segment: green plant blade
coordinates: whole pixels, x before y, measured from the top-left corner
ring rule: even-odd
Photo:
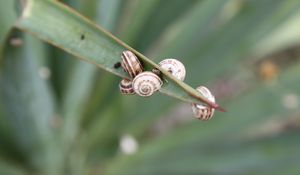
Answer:
[[[126,11],[123,16],[128,17],[121,20],[127,22],[126,30],[121,33],[121,38],[128,43],[139,50],[143,51],[154,41],[161,37],[161,33],[174,21],[175,21],[188,11],[195,3],[200,1],[194,0],[185,1],[179,0],[166,0],[162,1],[158,0],[154,0],[150,1],[137,1],[134,5],[134,10]],[[130,1],[125,5],[132,5],[129,3],[134,1]]]
[[[62,155],[58,149],[59,139],[58,131],[55,127],[55,121],[59,120],[56,115],[56,110],[55,101],[47,82],[39,76],[38,71],[37,56],[46,56],[39,52],[44,50],[34,51],[32,45],[41,44],[40,41],[28,36],[23,37],[19,31],[12,32],[14,38],[22,40],[22,45],[17,46],[9,44],[6,45],[3,57],[3,64],[1,68],[1,74],[0,81],[3,104],[5,105],[6,118],[12,131],[13,141],[17,146],[18,151],[27,156],[27,160],[30,164],[31,168],[54,173],[54,174],[61,170],[60,156]]]
[[[242,64],[256,53],[256,50],[253,51],[253,47],[257,47],[264,39],[269,37],[270,33],[277,30],[280,26],[286,26],[285,22],[298,13],[300,5],[299,1],[292,0],[284,1],[275,1],[270,0],[262,1],[250,1],[246,3],[242,1],[198,1],[188,13],[184,17],[180,18],[162,35],[162,39],[152,45],[158,50],[149,48],[154,58],[161,57],[172,56],[180,58],[186,66],[188,74],[191,74],[195,76],[188,76],[186,81],[196,86],[202,83],[210,87],[213,81],[224,78],[224,76],[231,78],[231,74],[244,75],[244,68],[240,68],[241,63]],[[125,132],[134,134],[141,133],[156,119],[154,116],[160,117],[164,110],[168,110],[172,103],[166,99],[150,99],[145,103],[138,102],[139,106],[133,113],[125,112],[125,114],[129,113],[129,116],[137,116],[135,117],[130,117],[129,125]],[[228,19],[222,19],[228,3],[236,3],[238,10],[235,15]],[[280,33],[286,38],[288,31],[284,31]],[[147,106],[153,106],[157,111],[150,110]],[[222,84],[219,84],[218,90],[222,89]],[[268,10],[265,9],[266,5],[268,2]],[[294,37],[295,41],[298,38]],[[264,49],[265,47],[259,48]]]
[[[93,65],[89,64],[85,62],[76,62],[71,72],[73,76],[71,76],[67,84],[67,85],[63,100],[63,117],[64,115],[66,125],[64,129],[67,139],[73,138],[74,139],[77,134],[79,130],[81,118],[86,108],[88,108],[88,103],[90,99],[88,98],[93,92],[94,81],[97,74],[97,67]],[[95,15],[89,17],[100,23],[103,21],[103,27],[109,30],[113,30],[112,28],[114,25],[116,19],[114,15],[107,15],[112,17],[110,18],[103,14],[101,14],[105,12],[109,13],[114,14],[118,8],[120,2],[117,0],[112,1],[110,0],[106,0],[96,1],[85,1],[82,5],[85,7],[89,7],[91,8],[81,10],[84,14],[91,13]],[[102,13],[93,13],[90,11],[101,11]],[[105,10],[105,7],[111,9],[108,11]],[[108,83],[109,86],[114,84]],[[101,84],[104,83],[102,79]],[[95,9],[91,9],[92,6]],[[104,85],[101,86],[104,88]]]
[[[150,164],[149,160],[153,160],[154,165],[158,158],[166,157],[170,152],[174,153],[184,151],[188,152],[193,149],[185,147],[189,145],[198,144],[194,150],[199,150],[203,149],[205,155],[205,148],[209,149],[211,145],[214,145],[221,150],[224,143],[229,143],[234,140],[245,139],[245,140],[249,139],[249,135],[256,131],[258,125],[264,126],[265,123],[274,119],[285,120],[290,118],[290,115],[294,115],[298,116],[299,112],[299,108],[288,108],[282,103],[282,99],[287,95],[292,94],[299,94],[300,85],[299,80],[299,71],[300,63],[292,67],[280,75],[279,79],[271,84],[255,84],[257,86],[228,104],[230,112],[226,113],[221,117],[216,116],[213,121],[208,123],[206,122],[199,123],[193,121],[183,126],[174,128],[167,134],[155,139],[147,141],[136,154],[132,156],[120,156],[115,163],[112,164],[112,171],[122,170],[124,174],[126,168],[130,169],[128,174],[133,174],[142,158],[145,162],[141,163],[147,168]],[[299,144],[298,139],[291,139],[291,143]],[[162,160],[162,162],[174,162],[175,159],[170,158],[169,160]],[[284,142],[280,140],[285,138],[285,135],[277,142]],[[197,159],[200,161],[203,158],[199,156]],[[293,155],[293,151],[291,152],[284,152]],[[205,162],[205,157],[204,155],[203,162]],[[253,144],[255,145],[260,143],[258,142]],[[189,118],[193,116],[185,116]],[[189,156],[185,159],[189,160]],[[237,162],[236,158],[233,162]]]
[[[131,171],[127,173],[123,171],[119,174],[144,174],[142,175],[151,174],[199,174],[203,173],[208,174],[273,174],[277,170],[284,169],[288,172],[290,167],[296,168],[296,166],[300,161],[297,149],[300,145],[300,143],[297,134],[300,132],[291,132],[289,133],[285,133],[272,137],[262,138],[251,140],[245,140],[233,141],[228,138],[228,142],[217,142],[211,145],[204,146],[199,143],[190,144],[180,149],[157,157],[151,160],[146,160],[147,163],[135,166]],[[289,149],[285,149],[288,145]]]
[[[21,168],[16,165],[10,163],[5,160],[0,160],[0,174],[7,175],[25,175],[29,173],[25,171],[25,170]]]
[[[163,47],[167,51],[171,50],[168,55],[175,58],[179,58],[185,65],[189,75],[190,70],[189,66],[193,65],[196,67],[201,67],[202,64],[195,65],[198,55],[192,58],[194,59],[189,62],[189,58],[188,58],[180,54],[185,53],[192,48],[198,49],[198,44],[194,44],[193,48],[190,43],[194,43],[196,40],[200,40],[201,36],[208,34],[204,31],[207,27],[209,22],[215,20],[216,17],[220,12],[226,2],[227,1],[211,1],[196,1],[193,5],[189,11],[180,18],[174,21],[175,25],[173,24],[169,26],[162,37],[164,39],[165,45],[161,45],[160,40],[154,43],[155,47]],[[144,129],[149,126],[163,113],[170,109],[176,102],[171,99],[163,98],[160,96],[155,96],[147,101],[148,102],[141,103],[143,99],[139,99],[135,104],[139,104],[137,109],[123,112],[128,116],[128,124],[125,132],[138,136],[146,130]],[[204,66],[201,70],[206,69],[202,73],[192,74],[194,76],[189,76],[185,79],[189,79],[191,78],[196,81],[198,86],[199,86],[200,81],[207,83],[208,80],[203,80],[202,76],[208,72],[215,69],[211,67]],[[168,40],[163,36],[168,36],[176,31],[176,35],[172,35],[172,37],[177,38],[175,42]],[[161,54],[156,53],[156,57],[167,57],[167,55]],[[129,105],[124,109],[131,109]],[[210,79],[215,79],[215,77],[210,77]],[[152,110],[153,107],[158,110]],[[168,15],[165,11],[164,15]],[[205,59],[203,63],[207,63]],[[181,40],[177,39],[181,37]],[[174,48],[174,45],[178,47]],[[149,108],[150,105],[152,108]],[[153,49],[149,49],[153,51]],[[195,70],[199,70],[198,68]]]
[[[163,77],[166,81],[160,91],[163,93],[187,102],[193,102],[197,103],[202,102],[207,104],[212,107],[219,109],[223,109],[218,105],[210,101],[204,97],[196,90],[172,76],[166,71],[162,69],[156,64],[115,37],[101,28],[95,25],[71,9],[58,2],[32,0],[28,0],[21,16],[16,24],[16,27],[33,34],[38,37],[84,60],[92,63],[118,76],[128,78],[127,74],[119,68],[119,69],[114,68],[115,64],[120,61],[120,54],[125,50],[132,50],[139,58],[147,70],[152,70],[152,68],[157,68],[163,73]]]
[[[130,5],[132,10],[124,10],[120,17],[119,21],[127,24],[126,29],[123,30],[119,35],[122,39],[140,50],[145,50],[145,46],[157,39],[161,37],[161,33],[174,21],[175,21],[188,11],[197,1],[192,0],[188,1],[175,0],[177,1],[168,0],[166,1],[128,1],[123,8],[127,9]],[[98,96],[92,97],[99,100],[93,103],[95,107],[93,111],[98,111],[96,118],[98,118],[109,103],[112,98],[115,98],[115,101],[120,100],[122,101],[122,119],[118,119],[124,122],[123,126],[126,127],[128,123],[142,130],[144,129],[145,124],[151,125],[151,120],[155,120],[155,118],[159,117],[163,110],[167,110],[168,109],[165,104],[173,104],[177,102],[171,98],[166,98],[158,94],[151,97],[146,100],[142,98],[123,96],[116,96],[111,94],[118,94],[117,89],[113,89],[113,88],[117,82],[116,79],[114,83],[110,82],[113,86],[110,87],[110,90],[103,92],[101,96],[97,93]],[[107,83],[101,78],[97,89],[101,90],[105,88]],[[107,130],[115,130],[115,124],[111,124],[111,128],[106,126],[105,131],[110,132]],[[118,129],[124,132],[133,134],[132,130],[128,129],[124,130],[119,127]],[[96,119],[97,123],[101,123],[101,120]],[[104,28],[106,28],[104,23],[100,22]],[[141,111],[140,114],[133,112],[134,111]],[[107,97],[104,103],[103,97]],[[113,106],[119,106],[116,104],[110,104]],[[101,143],[101,140],[94,139]],[[90,112],[87,116],[92,116]],[[171,2],[173,6],[169,6]],[[138,100],[137,103],[133,101]],[[95,127],[98,129],[97,124]],[[109,117],[113,118],[115,117],[111,116]]]
[[[280,1],[264,0],[266,1],[248,1],[250,2],[230,1],[237,4],[237,11],[235,15],[228,19],[222,19],[222,16],[225,11],[225,7],[220,5],[225,4],[225,1],[205,1],[202,3],[209,5],[204,9],[199,2],[199,7],[195,6],[195,10],[188,14],[187,20],[180,21],[172,28],[173,33],[167,31],[163,36],[166,38],[161,42],[166,44],[161,45],[158,52],[156,54],[164,57],[171,54],[184,58],[184,62],[187,66],[187,70],[191,70],[189,73],[193,75],[197,74],[199,69],[206,73],[199,74],[199,77],[187,77],[186,81],[193,85],[199,84],[199,79],[203,82],[208,82],[219,75],[229,71],[242,61],[248,57],[252,50],[259,42],[291,16],[298,12],[300,7],[300,3],[296,0]],[[215,4],[219,4],[219,7],[212,10],[207,8]],[[192,34],[199,32],[196,38]],[[218,24],[214,22],[220,20]],[[194,19],[198,19],[196,23]]]
[[[14,1],[10,1],[0,0],[0,25],[1,23],[0,32],[0,55],[2,55],[2,51],[5,46],[5,41],[8,34],[17,19],[17,16],[14,9]]]

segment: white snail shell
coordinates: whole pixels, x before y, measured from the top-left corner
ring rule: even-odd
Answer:
[[[200,104],[192,103],[192,110],[195,115],[197,119],[201,120],[206,121],[212,118],[212,117],[214,113],[215,109],[205,105]],[[207,88],[203,86],[199,86],[197,89],[202,95],[212,102],[215,102],[215,98]]]
[[[169,58],[170,59],[165,59],[163,60],[159,63],[160,67],[161,67],[172,74],[174,76],[178,79],[182,81],[185,79],[186,72],[185,67],[181,62],[175,59]]]
[[[119,84],[119,88],[121,93],[124,94],[128,95],[132,94],[136,94],[135,93],[132,86],[132,81],[127,79],[122,79]]]
[[[133,79],[132,84],[133,88],[135,93],[141,96],[146,97],[150,96],[156,91],[160,89],[163,83],[161,79],[155,74],[151,72],[147,71],[144,72],[139,74]]]
[[[123,51],[121,55],[122,59],[121,65],[125,72],[126,72],[131,76],[129,77],[133,78],[139,74],[139,73],[143,72],[143,68],[140,62],[136,56],[135,54],[130,51]]]

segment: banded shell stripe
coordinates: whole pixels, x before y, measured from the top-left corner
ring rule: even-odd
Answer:
[[[136,94],[137,94],[144,97],[150,96],[156,91],[160,89],[163,83],[161,79],[155,74],[151,72],[146,71],[137,75],[133,80],[132,85],[133,83],[133,88]]]
[[[129,94],[127,95],[131,94],[134,94],[134,91],[132,85],[132,81],[130,80],[124,79],[120,81],[119,86],[120,92],[123,94]]]
[[[143,71],[143,68],[140,62],[136,56],[130,51],[125,51],[121,53],[122,60],[121,65],[125,72],[126,72],[131,76],[129,77],[133,78],[137,75]]]
[[[192,103],[192,110],[195,115],[196,118],[200,120],[206,121],[211,119],[213,117],[214,111],[215,109],[212,108],[208,106],[200,104]],[[201,93],[201,94],[210,100],[210,101],[215,102],[215,98],[207,88],[203,86],[201,86],[196,89]]]

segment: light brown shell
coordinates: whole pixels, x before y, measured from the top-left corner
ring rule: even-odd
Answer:
[[[135,93],[132,86],[132,81],[127,79],[122,79],[119,84],[119,88],[121,93],[127,95],[135,94]]]
[[[139,73],[143,72],[143,68],[140,62],[136,56],[135,54],[130,51],[123,51],[121,55],[122,58],[121,65],[125,72],[127,72],[131,78],[133,78],[139,74]]]
[[[146,97],[150,96],[156,91],[160,89],[163,83],[161,79],[155,74],[151,72],[147,71],[144,72],[139,74],[133,79],[132,84],[133,88],[135,93],[141,96]]]
[[[161,67],[172,74],[174,76],[178,79],[182,81],[184,81],[186,73],[185,66],[179,61],[175,59],[170,58],[162,60],[159,64],[160,66]]]
[[[213,116],[215,109],[205,105],[201,104],[192,103],[192,110],[195,115],[196,118],[200,120],[206,121],[211,119]],[[201,94],[209,100],[213,102],[215,102],[215,98],[207,88],[203,86],[199,86],[197,89]]]

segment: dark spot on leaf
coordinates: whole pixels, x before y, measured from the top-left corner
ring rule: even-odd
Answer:
[[[85,35],[83,33],[80,38],[82,40],[86,39],[85,38]]]
[[[114,64],[114,68],[116,69],[120,67],[122,65],[120,64],[122,63],[118,62]]]

